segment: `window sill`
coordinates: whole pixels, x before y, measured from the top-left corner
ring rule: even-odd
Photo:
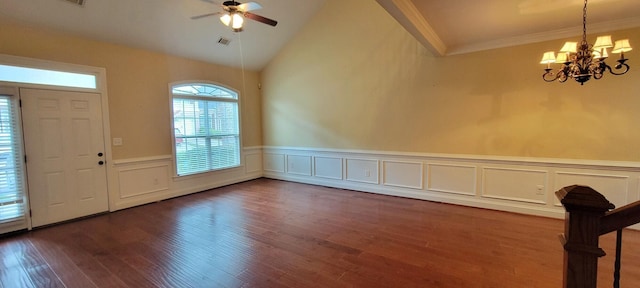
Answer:
[[[204,177],[208,177],[214,175],[235,172],[240,169],[244,169],[244,165],[242,162],[241,164],[236,166],[207,171],[190,174],[182,175],[175,175],[172,177],[174,182],[200,178]]]

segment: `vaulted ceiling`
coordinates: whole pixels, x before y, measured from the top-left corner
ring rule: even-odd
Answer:
[[[274,27],[250,20],[246,21],[244,31],[235,33],[221,23],[218,16],[191,20],[193,16],[222,11],[221,1],[215,0],[218,5],[200,0],[84,0],[84,5],[80,6],[72,3],[75,0],[1,0],[0,9],[0,18],[6,19],[30,26],[43,27],[102,41],[136,47],[234,67],[244,67],[251,70],[261,70],[297,32],[324,4],[325,0],[256,0],[264,8],[252,12],[276,20],[280,22]],[[218,43],[221,37],[231,41],[226,46]]]
[[[253,21],[247,21],[243,32],[234,33],[214,16],[195,20],[189,19],[193,16],[223,10],[220,6],[201,0],[85,0],[83,6],[72,4],[70,0],[2,0],[0,18],[29,26],[45,28],[99,40],[146,49],[225,65],[257,70],[262,69],[278,52],[323,6],[325,2],[339,0],[255,0],[264,7],[254,13],[279,21],[278,25],[273,27]],[[582,0],[376,0],[379,4],[424,45],[436,55],[442,56],[577,36],[582,32]],[[588,6],[588,33],[598,33],[640,26],[640,0],[590,0]],[[218,44],[220,37],[230,40],[229,46]],[[218,5],[223,1],[210,0]]]

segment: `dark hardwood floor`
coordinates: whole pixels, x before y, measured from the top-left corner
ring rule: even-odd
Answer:
[[[0,287],[457,287],[562,287],[563,251],[557,236],[563,231],[564,221],[509,213],[264,179],[260,179],[200,193],[55,226],[0,239]],[[640,287],[640,231],[624,231],[622,287]],[[600,259],[599,287],[611,287],[615,240],[613,235],[605,235],[600,244],[610,254]]]

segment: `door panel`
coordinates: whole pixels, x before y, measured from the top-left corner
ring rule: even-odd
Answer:
[[[104,154],[104,144],[100,95],[92,93],[30,89],[20,89],[22,105],[23,124],[27,162],[28,185],[32,212],[32,225],[35,227],[107,211],[108,207],[106,180],[106,167],[98,162],[104,160],[104,156],[98,156],[98,152]]]

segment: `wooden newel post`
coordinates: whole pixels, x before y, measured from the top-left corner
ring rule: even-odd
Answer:
[[[598,258],[604,256],[605,252],[599,247],[600,226],[600,222],[605,213],[611,209],[616,208],[604,196],[591,188],[586,186],[573,185],[563,188],[556,192],[556,195],[566,209],[565,228],[564,236],[562,240],[565,252],[564,255],[564,288],[596,288],[597,278],[597,270]]]

